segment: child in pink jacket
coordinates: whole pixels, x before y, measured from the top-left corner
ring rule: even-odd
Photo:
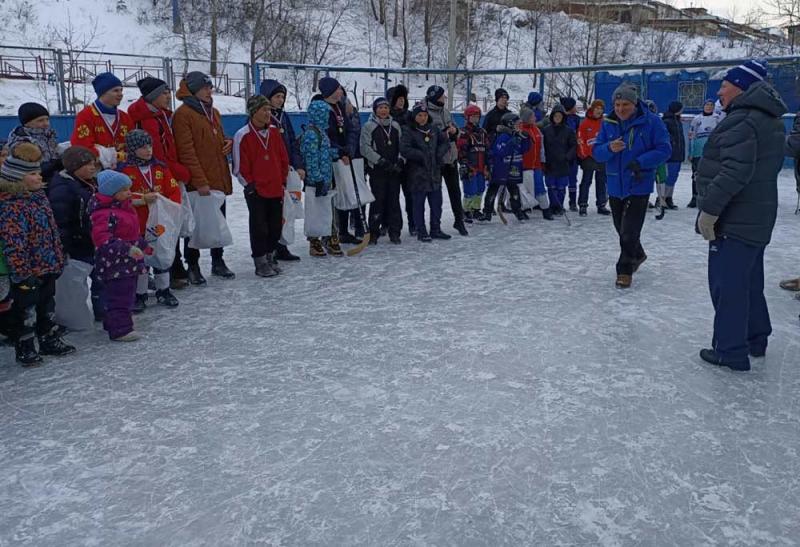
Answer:
[[[135,341],[140,337],[133,329],[132,314],[138,275],[147,271],[144,261],[145,254],[152,254],[152,249],[140,235],[139,219],[131,200],[131,179],[123,173],[107,170],[97,174],[98,190],[90,203],[93,242],[96,248],[95,267],[104,284],[106,293],[104,327],[112,341]]]

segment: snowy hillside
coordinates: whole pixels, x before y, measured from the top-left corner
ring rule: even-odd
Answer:
[[[533,67],[733,58],[759,54],[780,54],[775,48],[764,50],[759,45],[645,29],[633,30],[625,25],[599,25],[573,19],[562,13],[537,13],[490,4],[476,4],[468,33],[459,34],[459,66],[473,68]],[[207,31],[188,34],[185,44],[181,36],[172,33],[169,9],[152,13],[153,0],[125,0],[126,11],[118,12],[113,1],[100,3],[90,0],[9,0],[10,8],[0,12],[0,25],[4,30],[3,44],[30,47],[54,47],[180,58],[186,50],[196,58],[209,58],[209,37]],[[357,66],[401,66],[403,59],[403,36],[394,37],[388,18],[385,29],[374,19],[367,1],[334,0],[325,10],[301,3],[295,10],[308,20],[326,21],[341,9],[341,18],[319,24],[322,30],[331,30],[330,41],[322,62],[326,64]],[[0,114],[14,114],[20,100],[40,100],[56,110],[55,88],[39,82],[0,82]],[[472,83],[480,105],[492,98],[494,89],[501,85],[511,92],[512,100],[521,99],[537,84],[532,76],[485,76]],[[243,65],[250,60],[249,44],[239,36],[220,35],[219,71],[243,79]],[[382,93],[384,86],[382,75],[343,73],[335,74],[356,99],[360,107],[368,106],[375,94]],[[411,9],[404,18],[408,39],[407,66],[426,66],[428,50],[423,40],[423,15]],[[303,108],[312,93],[314,73],[302,71],[273,71],[269,75],[285,82],[291,93],[289,108]],[[578,97],[591,97],[594,89],[591,74],[557,75],[546,80],[550,95],[568,94]],[[410,75],[401,77],[390,76],[389,86],[402,79],[410,86],[412,98],[420,97],[431,83],[445,84],[445,77]],[[430,51],[432,67],[446,67],[447,31],[433,33]],[[96,58],[99,63],[158,65],[161,61],[105,56]],[[243,99],[218,100],[222,112],[243,112]],[[196,69],[208,70],[208,63],[174,64],[175,73]],[[91,90],[76,86],[75,99],[82,102],[92,98]],[[455,93],[456,103],[463,101],[466,91],[465,82],[459,77]],[[270,58],[274,61],[296,61],[291,51],[283,58]],[[20,55],[24,52],[0,49],[1,54]],[[139,95],[132,88],[129,100]],[[83,59],[95,58],[84,53]]]

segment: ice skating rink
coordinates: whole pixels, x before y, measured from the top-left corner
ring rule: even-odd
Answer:
[[[28,371],[13,362],[13,349],[0,347],[0,545],[62,546],[71,545],[479,546],[520,545],[795,545],[800,543],[800,304],[777,286],[780,279],[800,275],[800,216],[793,215],[797,196],[791,170],[781,173],[779,221],[766,255],[766,292],[774,329],[766,358],[754,359],[751,373],[737,373],[702,364],[696,353],[711,342],[712,311],[706,283],[706,243],[693,231],[694,210],[687,210],[690,182],[686,164],[676,191],[678,209],[659,222],[649,213],[642,240],[649,257],[626,292],[614,288],[617,240],[609,217],[572,215],[572,228],[562,220],[474,226],[468,239],[455,234],[447,205],[444,226],[455,238],[423,245],[404,233],[401,247],[382,242],[354,258],[311,259],[304,240],[291,247],[303,261],[285,266],[283,276],[267,280],[254,277],[247,239],[247,211],[239,188],[228,209],[236,245],[225,254],[238,279],[175,292],[182,304],[176,311],[153,306],[136,319],[144,340],[133,344],[110,344],[101,330],[67,335],[79,352]]]

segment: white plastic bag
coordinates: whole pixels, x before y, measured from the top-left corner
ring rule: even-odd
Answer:
[[[169,269],[173,263],[182,220],[182,209],[180,204],[174,202],[159,193],[155,202],[148,205],[149,209],[145,232],[145,239],[153,249],[152,255],[146,256],[144,261],[147,265],[157,269],[164,270]]]
[[[118,162],[118,157],[116,148],[110,147],[106,147],[99,145],[95,145],[96,149],[98,150],[99,158],[98,158],[103,168],[108,169],[115,169]]]
[[[295,219],[304,219],[304,210],[302,201],[303,181],[294,169],[290,168],[289,173],[287,178],[286,189],[289,193],[293,201]]]
[[[62,274],[56,281],[55,304],[55,322],[72,330],[78,331],[91,329],[93,325],[93,312],[89,303],[90,291],[88,279],[93,269],[91,264],[70,258],[66,263]]]
[[[350,210],[358,208],[358,201],[362,206],[374,201],[375,199],[365,179],[363,158],[352,159],[350,165],[346,165],[340,160],[333,164],[333,169],[336,186],[334,201],[335,209],[342,210]],[[359,195],[359,200],[356,199],[355,188],[357,184]],[[352,175],[355,174],[355,181]]]
[[[327,196],[319,197],[315,197],[315,188],[309,186],[305,194],[305,209],[304,232],[305,236],[310,237],[326,237],[331,236],[333,215],[332,206],[333,192],[328,192]]]
[[[191,204],[184,183],[179,183],[181,191],[181,198],[182,220],[179,237],[186,238],[191,237],[195,226],[195,222]]]
[[[201,196],[195,191],[188,193],[195,221],[195,226],[189,242],[189,247],[196,249],[209,249],[230,246],[233,242],[232,235],[220,207],[226,202],[224,193],[213,189],[209,196]]]
[[[281,244],[286,245],[290,245],[294,243],[295,239],[295,222],[296,218],[295,213],[295,206],[292,197],[288,190],[285,190],[284,194],[283,205],[282,231],[280,241]]]

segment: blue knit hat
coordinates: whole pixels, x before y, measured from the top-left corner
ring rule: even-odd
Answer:
[[[100,97],[113,88],[122,86],[122,82],[113,74],[109,72],[105,72],[96,76],[92,82],[93,87],[97,96]]]
[[[131,180],[126,174],[111,170],[102,170],[97,176],[98,188],[98,192],[106,196],[112,197],[119,191],[131,186]]]
[[[564,107],[565,111],[569,111],[573,109],[576,105],[577,103],[575,99],[571,97],[563,97],[559,99],[560,104]]]
[[[373,112],[376,112],[378,107],[382,105],[387,105],[385,106],[390,107],[389,101],[384,97],[378,97],[373,101],[372,108]]]
[[[327,98],[333,95],[341,86],[339,82],[335,78],[329,77],[324,77],[319,80],[318,84],[318,88],[323,98]]]
[[[445,90],[440,86],[436,85],[432,85],[427,89],[426,94],[426,98],[428,101],[436,103],[441,99],[445,92]]]
[[[527,102],[531,107],[535,107],[542,103],[543,99],[542,95],[535,91],[528,93]]]
[[[730,69],[722,79],[726,81],[745,91],[753,84],[766,79],[767,73],[766,62],[754,60],[749,60],[743,64]]]

